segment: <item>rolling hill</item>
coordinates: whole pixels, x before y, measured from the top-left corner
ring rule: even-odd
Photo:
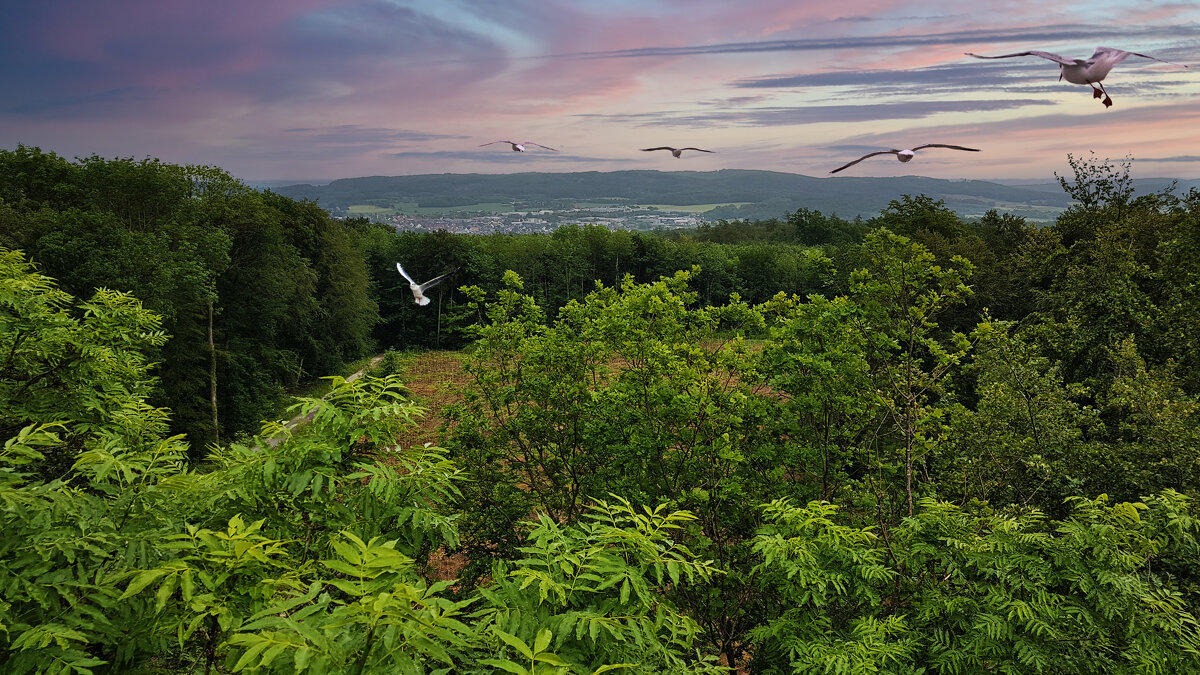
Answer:
[[[962,217],[976,217],[993,208],[1035,220],[1051,220],[1070,204],[1068,197],[1054,181],[1016,185],[976,180],[949,180],[911,176],[882,178],[868,177],[815,178],[798,174],[748,170],[724,170],[709,172],[640,171],[489,174],[435,174],[400,176],[379,176],[339,179],[324,185],[300,184],[276,187],[275,191],[290,198],[314,200],[331,211],[345,210],[354,205],[416,204],[422,207],[451,208],[483,203],[521,203],[527,207],[553,208],[574,201],[606,201],[616,204],[722,205],[705,212],[707,220],[776,218],[802,207],[848,218],[874,216],[903,195],[923,194],[942,201]],[[1162,190],[1171,179],[1144,179],[1135,182],[1139,193]],[[1200,185],[1200,180],[1180,181],[1180,191]]]

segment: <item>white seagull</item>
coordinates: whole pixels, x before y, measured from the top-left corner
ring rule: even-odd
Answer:
[[[683,151],[687,150],[691,150],[708,153],[713,153],[716,151],[707,150],[693,147],[675,148],[663,146],[659,147],[640,149],[643,151],[649,151],[666,150],[670,151],[675,158],[680,158]]]
[[[410,288],[414,296],[414,302],[416,305],[423,306],[427,305],[431,302],[429,298],[424,295],[425,291],[441,282],[458,271],[461,268],[456,268],[452,271],[434,278],[422,284],[417,284],[405,271],[399,262],[396,266],[399,272],[409,283]]]
[[[994,56],[983,56],[972,53],[966,55],[982,59],[994,59],[1027,56],[1036,56],[1056,62],[1060,67],[1060,81],[1064,79],[1071,83],[1091,86],[1093,90],[1093,98],[1100,99],[1103,95],[1103,103],[1106,108],[1112,106],[1112,100],[1104,89],[1102,81],[1114,67],[1130,56],[1136,56],[1174,65],[1189,66],[1182,64],[1177,64],[1144,54],[1126,51],[1109,47],[1097,47],[1089,59],[1070,59],[1045,51],[1030,51]]]
[[[482,144],[478,147],[482,147],[498,143],[509,143],[513,152],[526,152],[526,146],[534,146],[553,151],[557,151],[556,149],[528,141],[520,143],[504,140],[500,140]]]
[[[842,166],[830,171],[830,173],[837,173],[866,159],[877,155],[888,154],[895,154],[898,161],[903,163],[911,161],[914,158],[916,151],[928,148],[945,148],[976,152],[980,151],[977,149],[954,145],[940,144],[924,144],[909,149],[899,150],[895,149],[876,151],[865,155]]]

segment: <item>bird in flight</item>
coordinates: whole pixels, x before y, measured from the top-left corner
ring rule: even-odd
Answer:
[[[440,283],[450,276],[457,272],[461,268],[456,268],[452,271],[434,278],[422,284],[417,284],[405,271],[399,262],[396,265],[399,272],[409,283],[410,288],[414,296],[414,303],[420,306],[424,306],[430,304],[430,299],[424,295],[424,292],[430,288]]]
[[[894,149],[877,151],[869,153],[842,166],[830,171],[830,173],[837,173],[866,159],[877,155],[888,154],[892,154],[896,155],[897,160],[901,162],[909,162],[914,158],[916,151],[928,148],[945,148],[966,151],[976,152],[980,151],[977,149],[954,145],[940,144],[925,144],[908,149],[900,150]]]
[[[647,151],[668,150],[676,159],[680,158],[683,151],[690,150],[708,153],[713,153],[716,151],[707,150],[693,147],[677,148],[662,146],[663,147],[645,148],[640,150]]]
[[[982,59],[995,59],[1025,56],[1036,56],[1056,62],[1060,67],[1060,81],[1064,79],[1073,84],[1088,85],[1092,87],[1094,100],[1103,97],[1103,103],[1107,109],[1112,106],[1112,99],[1104,89],[1102,81],[1115,66],[1131,56],[1136,56],[1174,65],[1189,66],[1182,64],[1176,64],[1148,55],[1107,47],[1097,47],[1089,59],[1069,59],[1046,51],[1030,51],[994,56],[984,56],[972,53],[966,55]]]
[[[558,151],[554,148],[527,141],[520,143],[504,140],[500,140],[482,144],[478,147],[482,147],[498,143],[509,143],[513,152],[526,152],[526,146],[534,146],[553,151]]]

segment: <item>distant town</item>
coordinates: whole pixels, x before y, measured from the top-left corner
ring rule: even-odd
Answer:
[[[733,169],[707,172],[628,171],[503,174],[439,174],[342,178],[322,184],[300,183],[273,187],[274,192],[299,200],[311,199],[337,217],[362,216],[406,230],[445,230],[453,232],[546,232],[565,225],[596,223],[612,229],[648,230],[698,227],[706,222],[779,219],[801,208],[846,219],[873,218],[905,195],[923,195],[940,202],[964,219],[977,219],[991,209],[1048,224],[1071,205],[1071,199],[1058,182],[1033,179],[1017,184],[970,180],[950,180],[910,176],[831,179],[778,172]],[[1134,179],[1135,194],[1150,194],[1173,188],[1179,196],[1200,185],[1200,180]]]
[[[504,212],[460,211],[423,214],[341,213],[336,216],[352,215],[368,217],[372,220],[391,224],[399,231],[433,232],[438,230],[456,234],[537,233],[550,233],[562,226],[575,225],[599,225],[612,230],[634,230],[649,231],[665,229],[692,229],[708,222],[702,213],[651,206],[581,206],[564,209],[513,210]]]

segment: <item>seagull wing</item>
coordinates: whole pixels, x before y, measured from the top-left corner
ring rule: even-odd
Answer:
[[[1105,74],[1115,66],[1134,54],[1134,53],[1114,48],[1106,47],[1097,47],[1086,62],[1089,68],[1093,68],[1097,64],[1101,64]]]
[[[866,159],[877,155],[886,154],[898,154],[899,150],[892,150],[876,151],[865,155],[842,166],[830,171],[830,173],[837,173]]]
[[[511,145],[516,145],[512,141],[502,140],[499,140],[483,144],[477,147],[483,147],[489,145],[500,143],[507,143]]]
[[[686,147],[681,149],[681,151],[686,150],[691,150],[709,153],[714,153],[715,151],[708,150],[692,147]]]
[[[1188,68],[1187,64],[1179,64],[1140,53],[1126,51],[1108,47],[1097,47],[1091,59],[1096,59],[1102,55],[1116,55],[1122,57],[1116,61],[1118,62],[1128,56],[1136,56],[1172,65],[1176,65]]]
[[[420,285],[419,288],[422,293],[428,289],[439,284],[447,278],[456,273],[461,268],[455,268],[454,270],[434,278]]]
[[[972,53],[965,53],[966,55],[982,59],[996,59],[1025,56],[1036,56],[1050,60],[1063,65],[1075,65],[1078,60],[1068,59],[1059,55],[1048,52],[1031,50],[1023,52],[993,56],[984,56]]]
[[[944,144],[925,144],[911,148],[915,151],[927,148],[944,148],[968,151],[979,151],[979,149],[970,148],[961,146]]]
[[[643,151],[647,151],[666,150],[673,152],[677,149],[665,146],[649,148],[640,149]]]
[[[549,150],[553,151],[557,151],[557,149],[542,145],[537,143],[525,141],[522,145],[531,145],[543,148]]]
[[[416,282],[408,275],[402,267],[400,263],[396,263],[396,266],[399,272],[411,285],[416,286]]]

